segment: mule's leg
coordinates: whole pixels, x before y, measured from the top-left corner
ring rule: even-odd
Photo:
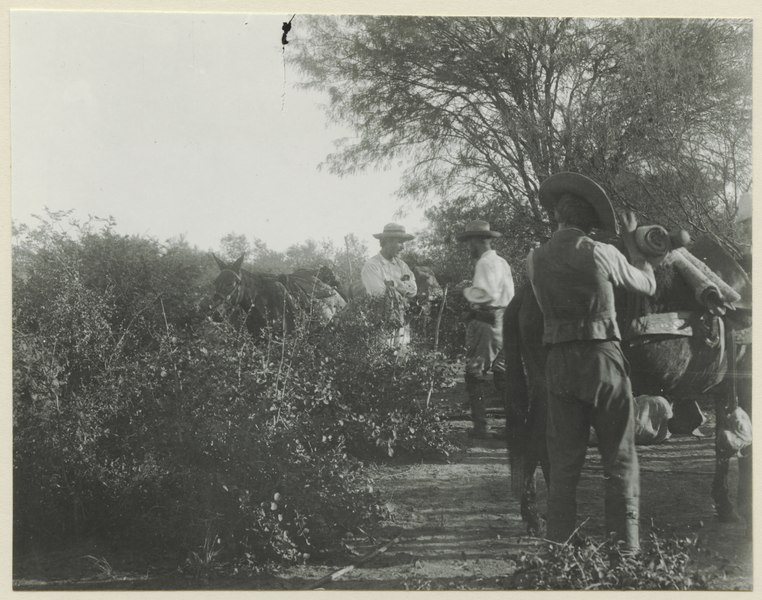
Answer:
[[[728,483],[728,479],[730,458],[716,456],[715,474],[712,486],[712,494],[716,515],[721,522],[733,522],[738,521],[740,517],[730,499],[730,495]]]
[[[739,512],[747,525],[746,531],[751,535],[753,516],[752,446],[744,449],[739,460],[738,499],[737,503]],[[751,367],[751,348],[747,347],[744,356],[738,360],[739,365],[737,370],[739,374],[738,387],[739,406],[752,418],[752,410]]]
[[[521,513],[522,519],[527,525],[527,531],[528,535],[533,536],[540,535],[542,527],[537,508],[536,495],[536,482],[535,478],[536,468],[536,463],[525,465],[523,489],[521,500]]]
[[[533,454],[527,460],[521,504],[521,513],[522,519],[527,525],[527,533],[531,536],[543,536],[546,531],[546,519],[545,514],[540,512],[537,501],[537,481],[536,477],[537,467],[540,462],[537,454]],[[546,476],[546,488],[550,486]]]
[[[747,524],[747,532],[751,534],[753,522],[753,494],[752,475],[753,471],[752,460],[752,447],[745,448],[745,454],[739,460],[738,502],[738,510],[741,516]]]
[[[739,516],[730,498],[729,479],[730,458],[721,454],[718,445],[719,434],[726,426],[726,406],[724,394],[719,394],[715,400],[716,425],[715,430],[715,473],[712,485],[712,496],[717,517],[722,522],[734,522],[739,520]]]

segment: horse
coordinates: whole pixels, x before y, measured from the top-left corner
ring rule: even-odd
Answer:
[[[693,403],[697,395],[709,392],[714,396],[717,419],[715,434],[716,466],[712,492],[716,514],[721,521],[736,521],[739,516],[730,498],[727,480],[730,456],[721,446],[721,432],[726,429],[736,403],[735,396],[742,369],[751,365],[746,342],[733,332],[750,328],[750,315],[739,302],[739,308],[722,316],[713,313],[723,312],[716,299],[699,302],[693,289],[672,263],[666,262],[655,269],[657,292],[653,299],[646,299],[617,289],[615,298],[619,325],[624,337],[622,350],[631,367],[630,376],[634,395],[653,394],[669,398],[676,407]],[[521,515],[531,535],[542,531],[543,523],[536,506],[535,472],[540,466],[547,485],[551,476],[545,439],[547,389],[545,379],[546,348],[542,345],[543,317],[531,287],[528,283],[518,289],[504,314],[503,348],[506,365],[505,391],[507,438],[511,467],[511,489],[521,497]],[[748,447],[740,457],[739,472],[738,505],[748,522],[751,518],[751,454]],[[728,259],[714,241],[704,239],[696,242],[691,249],[699,255],[703,248],[706,262],[710,254]],[[743,292],[750,308],[750,282],[738,273],[741,268],[733,268],[734,277],[724,276],[729,283]],[[741,385],[738,402],[747,413],[751,412],[750,385]]]
[[[293,329],[300,318],[306,318],[324,325],[347,304],[338,292],[321,278],[338,283],[329,268],[323,268],[313,271],[302,269],[290,274],[255,273],[242,268],[244,254],[228,265],[214,256],[220,272],[214,282],[214,292],[210,308],[214,314],[234,318],[233,310],[240,309],[245,316],[245,325],[250,334],[257,336],[267,327],[282,333]]]

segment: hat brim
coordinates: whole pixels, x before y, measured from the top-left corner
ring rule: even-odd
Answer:
[[[411,234],[391,233],[380,233],[378,234],[373,234],[373,238],[374,237],[381,240],[386,239],[396,239],[402,241],[409,241],[415,238],[415,236]]]
[[[495,231],[470,231],[460,232],[456,234],[456,239],[463,240],[474,237],[481,238],[493,238],[502,237],[502,233]]]
[[[541,183],[539,193],[539,199],[541,204],[551,216],[558,200],[564,193],[569,193],[579,197],[591,204],[598,216],[600,228],[617,235],[620,233],[613,207],[606,193],[601,186],[591,179],[578,173],[570,172],[562,172],[552,175]]]
[[[463,294],[467,301],[474,304],[484,304],[492,300],[491,296],[483,289],[478,287],[470,286],[463,290]]]

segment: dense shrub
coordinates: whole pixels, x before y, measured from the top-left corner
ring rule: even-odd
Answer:
[[[650,531],[638,554],[624,553],[620,545],[611,541],[596,542],[588,538],[579,543],[551,544],[543,555],[523,553],[519,558],[518,567],[512,577],[511,587],[519,589],[550,590],[554,589],[641,590],[683,590],[706,589],[709,581],[717,575],[700,571],[693,561],[698,552],[699,538],[664,537],[659,530]]]
[[[401,352],[387,343],[395,329],[383,320],[384,311],[375,300],[366,297],[353,300],[341,316],[332,323],[320,340],[321,348],[333,374],[332,384],[341,399],[332,409],[333,431],[344,436],[348,450],[358,457],[378,458],[396,456],[447,455],[455,449],[449,428],[441,413],[427,405],[430,395],[453,383],[451,365],[441,353],[430,350],[425,343],[413,343]]]
[[[413,348],[404,359],[380,341],[376,312],[360,303],[322,332],[304,324],[281,340],[269,332],[258,341],[230,324],[209,322],[203,309],[214,269],[208,257],[180,242],[164,245],[153,240],[115,235],[109,221],[64,227],[65,215],[52,215],[37,228],[15,231],[13,285],[14,550],[45,547],[83,535],[119,539],[121,544],[164,549],[188,558],[190,567],[221,563],[253,568],[269,560],[296,560],[332,547],[345,532],[374,522],[382,513],[377,492],[358,458],[451,451],[452,447],[440,416],[426,406],[426,394],[444,380],[445,368],[439,357]]]

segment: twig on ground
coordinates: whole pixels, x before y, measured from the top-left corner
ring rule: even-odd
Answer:
[[[397,537],[386,543],[369,554],[356,560],[354,563],[340,569],[326,576],[315,582],[308,585],[305,589],[315,589],[320,587],[329,582],[336,580],[345,574],[351,571],[356,567],[365,563],[386,551],[393,545],[399,543],[400,539],[401,538]]]
[[[570,542],[583,526],[589,521],[589,517],[588,517],[573,531],[564,543],[564,546],[570,543]]]

